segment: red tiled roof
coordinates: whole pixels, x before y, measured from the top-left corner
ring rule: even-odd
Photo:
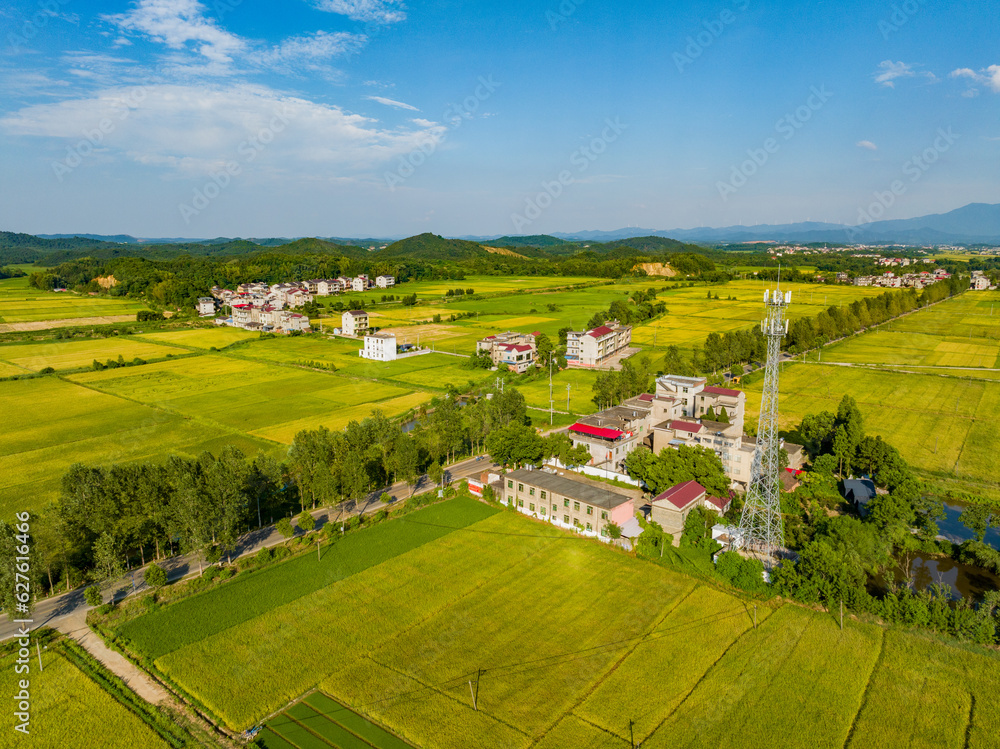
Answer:
[[[625,434],[617,429],[596,427],[580,423],[576,423],[569,427],[570,431],[588,435],[600,437],[607,439],[616,439],[621,437]]]
[[[724,395],[734,397],[738,397],[742,391],[735,390],[714,386],[708,386],[703,388],[703,392],[718,395]]]
[[[724,512],[732,500],[730,498],[710,497],[706,497],[707,501],[716,507],[721,511],[719,512]]]
[[[697,481],[691,480],[680,484],[673,486],[654,498],[654,502],[663,500],[668,501],[680,509],[682,509],[705,494],[706,490]]]
[[[697,433],[702,430],[703,426],[699,424],[695,424],[678,420],[674,420],[669,423],[669,428],[675,430],[679,430]]]
[[[639,400],[646,402],[652,402],[654,398],[654,394],[644,393],[638,396]]]
[[[606,335],[614,331],[606,325],[602,325],[592,330],[588,331],[587,335],[596,338]]]

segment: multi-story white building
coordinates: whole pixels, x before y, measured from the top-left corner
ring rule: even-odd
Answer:
[[[477,340],[476,353],[488,352],[490,356],[494,366],[507,365],[510,370],[520,373],[527,371],[535,362],[537,348],[535,335],[508,331]]]
[[[364,358],[379,361],[394,361],[397,357],[397,346],[395,334],[387,333],[369,333],[364,335],[364,348],[359,350],[359,355]]]
[[[381,288],[387,288],[395,286],[395,278],[391,276],[381,275],[376,277],[375,282],[376,287]]]
[[[621,324],[617,321],[608,321],[603,325],[588,331],[570,331],[567,335],[567,362],[572,366],[595,367],[603,365],[627,349],[631,342],[631,326]]]
[[[369,318],[367,312],[360,310],[351,310],[343,312],[342,317],[342,331],[345,335],[354,336],[360,336],[367,332],[369,325]]]
[[[215,299],[212,297],[199,297],[197,305],[199,316],[210,316],[215,314]]]
[[[364,291],[368,289],[369,285],[369,278],[365,275],[360,275],[353,279],[351,287],[353,291]]]

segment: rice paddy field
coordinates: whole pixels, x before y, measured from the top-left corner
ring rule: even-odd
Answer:
[[[269,749],[327,747],[474,747],[628,747],[630,721],[636,742],[649,747],[764,746],[779,737],[782,747],[995,747],[1000,715],[994,696],[1000,684],[999,656],[968,652],[905,631],[846,621],[842,630],[831,615],[774,602],[751,602],[674,571],[510,512],[475,511],[473,500],[455,500],[357,532],[334,567],[304,556],[246,577],[262,591],[252,611],[228,605],[226,587],[250,584],[239,578],[191,599],[219,610],[223,617],[186,618],[182,639],[154,635],[178,602],[129,623],[132,644],[142,643],[157,666],[236,730],[266,722],[261,738]],[[407,520],[438,529],[414,543],[399,544],[392,526]],[[322,585],[302,587],[308,559]],[[296,590],[282,593],[281,576],[296,581]]]
[[[530,276],[515,278],[503,276],[467,276],[462,280],[446,280],[410,281],[389,289],[375,289],[364,292],[348,292],[336,297],[348,304],[353,300],[364,299],[366,304],[380,301],[383,295],[408,296],[415,293],[420,301],[446,300],[452,298],[447,296],[447,291],[460,288],[467,290],[471,287],[477,295],[484,295],[522,291],[529,292],[534,290],[594,284],[596,280],[592,277]]]
[[[913,313],[876,330],[823,349],[823,361],[908,366],[1000,369],[1000,291],[978,291],[966,293]]]
[[[122,357],[129,362],[136,358],[150,360],[185,354],[186,350],[143,341],[125,336],[101,339],[71,340],[57,340],[43,343],[13,344],[0,344],[0,361],[28,370],[37,372],[46,367],[51,367],[58,371],[88,366],[96,359],[102,363]]]
[[[12,709],[5,711],[3,725],[4,744],[8,746],[67,747],[81,746],[81,737],[86,737],[86,745],[111,749],[166,749],[170,746],[140,719],[112,697],[60,654],[46,649],[42,654],[43,670],[38,672],[33,656],[31,682],[31,711],[30,734],[19,743],[15,738]],[[14,673],[14,654],[0,656],[0,691],[9,698],[18,693],[17,680],[23,678]]]
[[[842,396],[848,393],[855,398],[864,417],[866,433],[881,436],[897,448],[908,462],[924,475],[956,478],[966,482],[995,484],[1000,482],[1000,465],[994,458],[1000,447],[1000,435],[994,426],[1000,409],[1000,384],[994,381],[929,374],[808,363],[784,364],[781,375],[780,424],[784,430],[796,426],[806,414],[827,410],[835,413]],[[761,382],[744,387],[747,393],[747,419],[752,423],[759,412]]]
[[[93,297],[72,292],[55,293],[31,288],[26,277],[0,280],[0,324],[20,323],[77,318],[134,314],[139,310],[148,308],[145,304],[133,299],[105,297]]]

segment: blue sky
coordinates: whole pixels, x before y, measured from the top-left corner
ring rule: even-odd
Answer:
[[[0,229],[37,233],[129,233],[138,236],[400,236],[429,231],[450,236],[614,229],[632,225],[656,229],[812,220],[856,224],[869,218],[900,218],[949,210],[971,202],[1000,202],[1000,53],[996,46],[999,19],[988,3],[874,2],[764,3],[755,1],[615,3],[599,0],[393,2],[389,0],[139,0],[15,0],[0,11],[0,160],[6,166],[0,188]]]

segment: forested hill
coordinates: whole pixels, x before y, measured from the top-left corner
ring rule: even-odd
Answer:
[[[435,260],[458,260],[481,256],[490,254],[480,244],[471,241],[455,239],[447,239],[431,233],[425,233],[389,244],[385,249],[378,250],[375,254],[381,257],[410,258],[430,261]]]

